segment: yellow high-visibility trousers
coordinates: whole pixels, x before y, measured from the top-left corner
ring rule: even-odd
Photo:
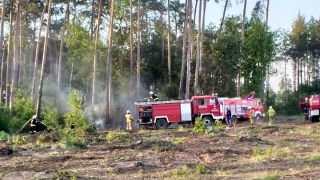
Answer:
[[[132,130],[132,121],[130,120],[128,121],[127,119],[127,128],[125,129],[130,130]]]

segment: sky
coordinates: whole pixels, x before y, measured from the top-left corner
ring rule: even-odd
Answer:
[[[270,0],[269,5],[269,18],[268,23],[269,27],[273,30],[282,29],[286,29],[291,31],[292,23],[296,18],[299,11],[303,15],[305,15],[307,22],[312,16],[316,19],[320,19],[320,9],[319,11],[320,4],[320,0]],[[207,4],[205,24],[209,24],[211,22],[218,25],[222,16],[225,1],[221,2],[218,4],[211,0]],[[243,7],[243,3],[236,3],[240,0],[228,0],[232,2],[232,6],[228,8],[226,12],[226,16],[235,15],[242,15]],[[279,90],[278,85],[281,78],[280,74],[284,69],[284,64],[277,64],[278,70],[279,70],[277,75],[270,78],[270,84],[272,89],[276,92]],[[247,5],[246,16],[250,17],[253,8],[257,0],[247,0]],[[287,66],[288,77],[292,78],[292,66]]]

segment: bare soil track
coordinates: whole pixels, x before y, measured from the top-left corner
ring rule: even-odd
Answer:
[[[217,134],[199,135],[192,134],[192,128],[184,128],[161,130],[135,130],[129,133],[130,137],[119,141],[110,142],[106,140],[106,132],[102,132],[94,137],[88,138],[88,145],[85,149],[69,151],[56,144],[48,143],[41,148],[34,143],[34,137],[26,144],[16,147],[11,155],[0,155],[0,176],[3,180],[36,179],[136,179],[234,179],[286,179],[290,180],[301,179],[320,179],[320,123],[309,123],[296,120],[292,117],[281,117],[281,122],[270,127],[262,121],[253,126],[248,125],[248,122],[243,122],[237,127],[224,127],[223,131]],[[290,119],[290,122],[282,123],[285,119]]]

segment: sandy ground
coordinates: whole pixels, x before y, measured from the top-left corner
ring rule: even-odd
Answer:
[[[14,153],[10,155],[0,155],[0,176],[2,180],[39,179],[169,179],[230,179],[234,180],[241,179],[286,179],[290,180],[301,179],[320,179],[320,125],[316,123],[303,122],[295,117],[280,117],[274,126],[269,126],[262,120],[252,127],[247,121],[240,123],[238,127],[230,127],[224,126],[223,131],[217,134],[199,135],[192,134],[192,128],[180,127],[175,129],[157,130],[136,130],[129,132],[129,137],[113,142],[107,141],[106,136],[108,132],[99,132],[98,135],[87,137],[87,148],[69,151],[65,149],[65,145],[46,143],[40,148],[34,141],[40,133],[27,137],[27,143],[14,147]]]

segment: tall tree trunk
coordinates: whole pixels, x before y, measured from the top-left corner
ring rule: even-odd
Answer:
[[[219,27],[216,39],[216,41],[218,41],[220,34],[221,33],[224,22],[226,10],[228,5],[228,0],[225,0],[225,3],[223,13],[220,24],[220,27]]]
[[[179,92],[179,98],[182,99],[183,93],[185,76],[186,60],[187,41],[187,33],[188,33],[187,29],[189,21],[188,20],[188,8],[189,4],[187,3],[190,1],[186,0],[185,1],[185,13],[184,26],[183,39],[182,56],[182,62],[180,75]]]
[[[187,0],[189,1],[188,10],[189,21],[188,34],[188,41],[187,58],[187,65],[186,82],[186,88],[185,99],[189,99],[190,94],[190,79],[191,73],[190,75],[191,63],[191,56],[192,42],[192,29],[193,25],[192,20],[192,0]]]
[[[162,41],[161,48],[161,59],[162,61],[160,62],[164,63],[164,48],[165,50],[164,46],[165,47],[164,43],[165,45],[165,40],[164,27],[165,29],[164,25],[163,16],[163,11],[161,10],[160,20],[161,24],[161,34],[162,32],[161,37],[161,43]]]
[[[200,1],[199,6],[198,22],[198,26],[197,41],[197,49],[196,64],[195,73],[194,90],[194,95],[199,95],[198,82],[199,84],[199,74],[200,58],[200,48],[201,40],[200,42],[201,34],[201,21],[202,0],[198,0]]]
[[[0,61],[1,68],[1,72],[0,89],[0,100],[2,103],[3,96],[2,98],[3,92],[2,94],[3,84],[3,70],[4,62],[5,48],[6,46],[4,42],[4,28],[5,16],[6,4],[6,0],[3,0],[3,3],[1,17],[1,26],[0,43],[0,57],[1,63]]]
[[[132,0],[128,0],[130,1],[130,93],[129,91],[130,95],[130,99],[134,98],[133,97],[133,91],[132,91],[134,83],[133,80],[134,82],[133,73],[134,69],[134,65],[133,48],[133,16],[132,12],[133,14]]]
[[[140,0],[138,0],[137,21],[137,90],[136,94],[137,92],[137,97],[140,98],[140,88],[141,84],[140,79],[141,78],[140,75],[140,46],[141,38],[140,40],[141,29],[140,16],[141,18],[140,11],[141,11],[140,8],[141,4],[140,6]]]
[[[35,52],[34,63],[33,76],[32,80],[31,95],[32,107],[34,104],[34,98],[35,84],[37,76],[38,63],[38,59],[40,48],[40,41],[42,30],[42,24],[45,12],[45,11],[47,8],[48,0],[46,0],[46,2],[41,15],[40,20],[39,33],[38,31],[37,43]]]
[[[69,93],[71,93],[72,82],[73,78],[74,66],[74,60],[72,60],[71,69],[69,81]]]
[[[114,10],[114,1],[116,0],[111,0],[110,3],[110,16],[109,21],[108,40],[108,53],[107,70],[107,74],[106,81],[107,79],[106,86],[107,84],[106,91],[106,114],[105,125],[111,125],[110,119],[111,109],[111,94],[112,74],[112,44],[113,28]]]
[[[240,48],[240,56],[241,56],[239,61],[238,68],[237,90],[237,97],[240,97],[240,87],[241,83],[240,85],[241,77],[241,70],[242,66],[241,66],[243,55],[244,38],[244,30],[245,32],[244,26],[245,26],[246,10],[247,0],[244,0],[243,14],[242,21],[241,39]]]
[[[3,100],[3,95],[5,95],[2,91],[3,87],[2,89],[3,85],[3,81],[4,69],[5,58],[6,44],[4,44],[3,47],[2,55],[1,59],[2,58],[1,60],[2,64],[1,62],[0,81],[1,88],[0,91],[0,99],[1,105]]]
[[[51,19],[51,10],[52,0],[49,0],[48,7],[48,15],[46,31],[45,35],[43,51],[43,54],[41,68],[40,77],[39,86],[38,97],[37,104],[37,108],[36,112],[37,118],[40,118],[41,110],[41,103],[43,87],[44,75],[45,64],[47,59],[47,55],[46,57],[48,46],[48,37],[50,29]]]
[[[58,64],[57,82],[56,103],[58,106],[60,90],[61,80],[61,68],[63,52],[64,42],[64,35],[66,30],[66,25],[68,22],[69,10],[70,4],[70,0],[67,0],[67,5],[65,13],[64,22],[61,30],[60,45],[59,57]]]
[[[168,37],[168,48],[167,46],[168,50],[168,78],[170,84],[171,82],[171,42],[170,37],[171,33],[169,32],[171,32],[171,28],[170,23],[171,23],[170,16],[170,0],[168,0],[168,11],[167,9],[168,17],[168,35],[167,33]]]
[[[11,73],[12,60],[12,56],[13,52],[12,53],[13,46],[12,42],[13,30],[13,1],[11,1],[10,16],[10,29],[8,41],[8,48],[7,63],[6,80],[6,99],[5,103],[7,107],[9,107],[10,95],[11,89],[10,82],[12,78]]]
[[[269,0],[267,0],[266,14],[265,27],[266,35],[265,42],[265,46],[267,45],[268,28],[268,22],[269,6]],[[266,97],[267,101],[269,97],[269,77],[270,79],[269,75],[270,63],[267,64],[266,82]],[[262,101],[264,101],[264,89],[265,91],[264,85],[264,81],[265,79],[262,75],[261,87],[262,85],[261,96]],[[267,48],[265,47],[264,50],[265,50],[264,55],[265,60],[267,58],[266,51]]]
[[[199,72],[201,76],[202,66],[202,60],[203,46],[204,34],[205,26],[205,22],[206,6],[206,0],[204,0],[203,5],[203,14],[202,23],[201,36],[200,51],[200,59]]]
[[[99,33],[101,17],[102,1],[103,0],[99,0],[98,14],[96,30],[95,40],[94,47],[94,52],[93,67],[93,71],[92,88],[92,110],[93,110],[95,103],[95,88],[96,74],[97,58],[98,54],[97,52],[97,48],[99,41]]]
[[[25,65],[24,61],[22,60],[24,60],[24,56],[25,56],[23,52],[24,47],[23,46],[23,32],[22,34],[23,28],[23,23],[22,19],[23,19],[22,15],[23,9],[21,7],[20,12],[19,17],[20,18],[19,23],[19,57],[18,70],[17,87],[18,89],[20,85],[20,80],[22,72],[22,67],[26,66]],[[20,4],[20,8],[21,6]]]
[[[20,17],[18,16],[20,13],[20,4],[21,4],[20,0],[17,0],[16,3],[16,14],[15,29],[14,48],[13,71],[12,82],[12,86],[11,91],[9,108],[12,109],[14,104],[13,105],[14,101],[15,93],[18,87],[18,81],[19,63],[20,58],[19,45],[19,33],[20,33],[19,29],[20,21]]]
[[[95,0],[92,0],[91,9],[91,18],[90,27],[90,31],[91,43],[93,41],[94,27],[94,21],[95,17],[94,19],[95,15],[95,5],[94,7],[95,3]]]

